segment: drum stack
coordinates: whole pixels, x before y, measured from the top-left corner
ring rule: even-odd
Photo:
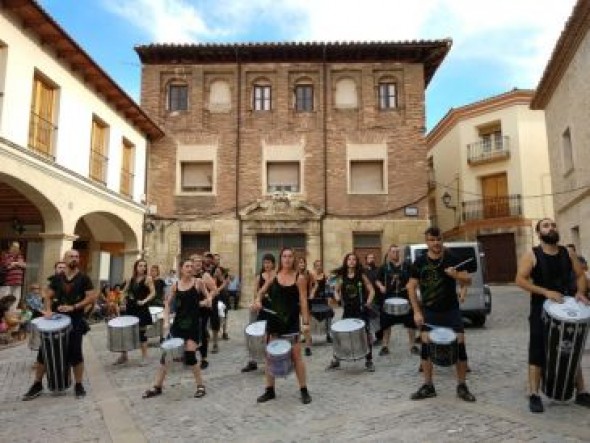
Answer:
[[[557,400],[564,401],[569,400],[573,395],[576,375],[582,356],[590,325],[590,307],[577,302],[573,297],[564,297],[564,303],[557,303],[551,300],[545,301],[543,315],[546,351],[546,359],[542,377],[542,390],[547,397]]]

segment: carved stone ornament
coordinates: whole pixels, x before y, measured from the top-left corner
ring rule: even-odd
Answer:
[[[240,211],[240,215],[243,220],[285,220],[289,221],[296,220],[304,221],[309,220],[321,220],[322,211],[299,198],[297,198],[288,193],[282,192],[277,192],[262,198],[247,206]]]

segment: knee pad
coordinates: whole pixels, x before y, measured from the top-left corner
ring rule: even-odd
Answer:
[[[194,351],[185,351],[184,354],[184,363],[188,366],[194,366],[197,362],[196,356],[196,352]]]
[[[429,344],[427,343],[422,343],[421,346],[421,359],[424,360],[428,360],[430,356],[429,348]]]
[[[467,356],[465,343],[458,343],[458,360],[461,361],[466,361],[468,360]]]

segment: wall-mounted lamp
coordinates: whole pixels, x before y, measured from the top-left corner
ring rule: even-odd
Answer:
[[[452,199],[452,196],[447,192],[445,192],[442,196],[441,198],[442,202],[446,208],[456,211],[457,207],[450,204]]]
[[[12,229],[17,233],[20,235],[22,235],[25,230],[26,230],[23,223],[16,217],[15,216],[12,222]]]

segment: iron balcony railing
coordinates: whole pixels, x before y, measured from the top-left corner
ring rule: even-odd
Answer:
[[[467,145],[468,149],[468,163],[471,164],[486,163],[492,161],[509,159],[510,155],[510,138],[507,136],[498,136],[496,137],[483,139],[479,141]]]
[[[29,133],[28,146],[37,153],[52,160],[54,160],[53,144],[57,127],[50,121],[31,111],[29,126]]]
[[[462,202],[463,221],[467,221],[507,217],[518,217],[522,216],[522,197],[520,194],[494,197]]]

